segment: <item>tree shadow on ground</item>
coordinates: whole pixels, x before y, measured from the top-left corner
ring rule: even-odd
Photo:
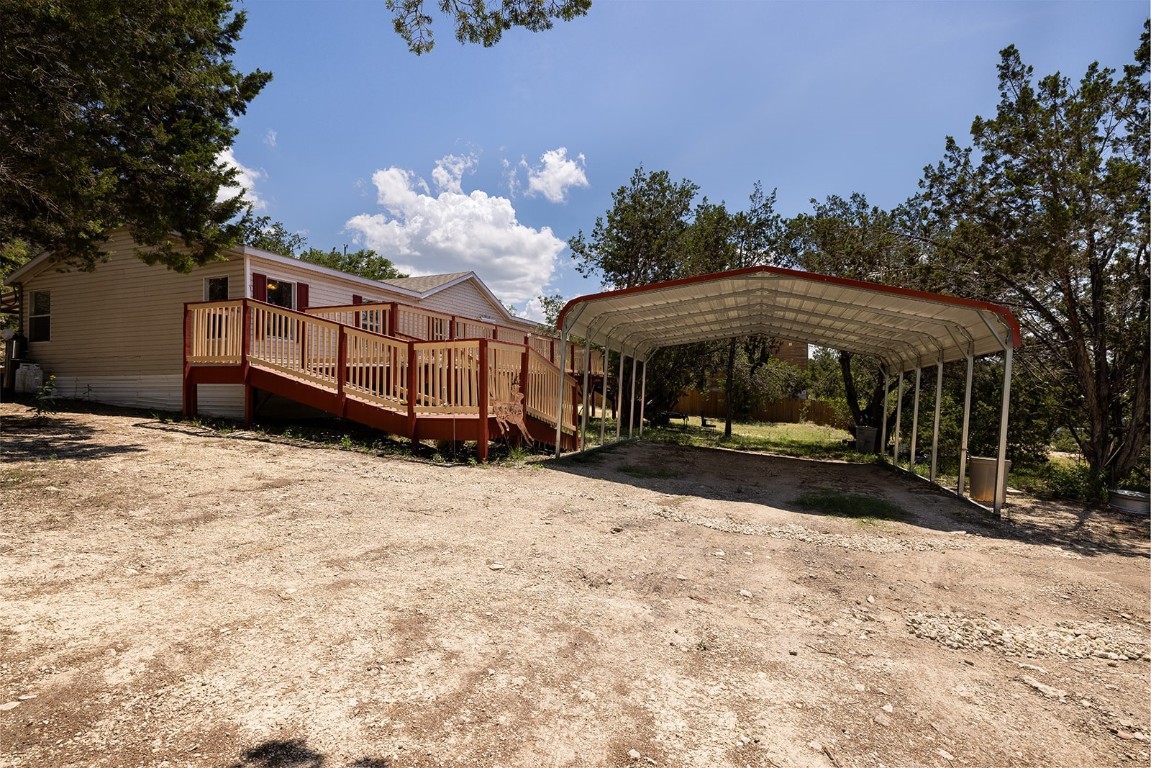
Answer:
[[[243,752],[240,761],[227,768],[337,768],[337,766],[330,764],[326,756],[308,747],[304,739],[292,739],[290,740],[273,740],[262,743]],[[390,768],[393,763],[383,758],[360,758],[339,768]]]
[[[97,430],[65,415],[57,414],[46,414],[40,417],[30,412],[26,414],[13,414],[5,415],[0,433],[0,444],[5,459],[9,461],[30,461],[54,458],[86,460],[103,458],[111,455],[143,452],[145,447],[134,444],[109,445],[97,441]]]
[[[1030,499],[1011,498],[1003,518],[996,518],[980,507],[930,483],[880,464],[855,464],[704,447],[626,443],[543,463],[549,469],[583,477],[632,485],[668,495],[757,504],[810,517],[835,517],[798,503],[806,493],[830,488],[848,494],[890,499],[894,495],[932,497],[934,503],[910,510],[903,522],[920,528],[1059,547],[1088,558],[1106,554],[1147,558],[1151,555],[1147,522],[1108,509]]]

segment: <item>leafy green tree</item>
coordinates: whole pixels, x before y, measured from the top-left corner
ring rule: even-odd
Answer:
[[[328,252],[309,246],[305,236],[289,230],[282,222],[274,221],[268,216],[253,217],[249,215],[242,220],[241,244],[285,256],[374,280],[384,280],[404,278],[409,276],[397,270],[393,262],[370,249],[361,249],[350,252],[333,248]]]
[[[558,321],[559,315],[566,303],[562,294],[555,293],[536,297],[544,315],[544,324],[554,330],[558,328]]]
[[[299,258],[304,261],[379,281],[409,277],[408,275],[397,270],[393,262],[370,249],[361,249],[350,252],[333,249],[327,252],[314,248],[310,248],[300,254]]]
[[[591,5],[591,0],[435,0],[441,14],[451,18],[455,24],[455,36],[460,43],[478,43],[488,48],[498,43],[504,32],[517,26],[534,32],[551,29],[555,19],[567,21],[586,14]],[[393,12],[393,28],[409,45],[409,50],[418,55],[430,52],[434,46],[432,28],[433,18],[425,12],[426,0],[386,0],[387,9]]]
[[[269,216],[253,216],[249,214],[243,217],[240,223],[240,244],[288,257],[295,257],[308,246],[306,236],[290,231],[282,222],[274,221]]]
[[[756,182],[746,210],[730,214],[724,203],[713,204],[705,197],[695,210],[693,220],[682,238],[686,262],[683,270],[689,274],[704,274],[767,264],[782,265],[785,261],[783,253],[778,246],[782,235],[782,219],[774,210],[776,192],[766,195],[760,182]],[[766,386],[767,380],[756,376],[760,368],[768,362],[772,350],[777,347],[775,340],[758,336],[736,337],[710,345],[715,353],[707,358],[713,361],[717,359],[720,347],[725,347],[724,380],[726,400],[724,437],[731,438],[733,420],[737,412],[744,415],[765,394],[757,388]]]
[[[238,132],[232,122],[272,77],[261,71],[243,75],[230,62],[246,18],[226,0],[118,0],[70,0],[66,3],[37,0],[0,0],[4,29],[0,43],[0,244],[23,239],[34,251],[51,250],[67,254],[78,267],[93,268],[110,229],[128,225],[139,243],[151,247],[143,259],[182,271],[212,260],[239,240],[238,217],[247,207],[240,195],[217,200],[219,189],[233,183],[237,172],[219,160]]]
[[[971,128],[972,146],[963,148],[949,136],[943,161],[926,169],[921,186],[937,234],[938,264],[964,293],[1009,303],[1019,318],[1033,363],[1044,368],[1044,377],[1070,431],[1099,482],[1114,486],[1131,471],[1147,448],[1151,389],[1147,335],[1151,286],[1148,270],[1149,151],[1148,24],[1134,58],[1121,75],[1093,63],[1077,85],[1058,73],[1038,80],[1013,46],[1002,51],[999,69],[1000,101],[994,119],[976,118]]]
[[[580,230],[569,242],[578,271],[585,276],[598,276],[603,286],[614,289],[628,288],[684,276],[683,237],[691,222],[692,204],[699,187],[687,180],[674,182],[667,171],[645,172],[641,165],[633,174],[628,185],[619,187],[612,195],[613,204],[604,217],[597,217],[590,239]]]
[[[646,172],[642,166],[634,172],[628,185],[615,190],[612,208],[602,217],[597,217],[590,239],[581,231],[569,241],[578,271],[585,276],[598,276],[605,287],[623,288],[754,265],[780,262],[781,252],[778,246],[783,221],[774,211],[775,191],[768,196],[756,182],[746,210],[731,214],[724,203],[711,203],[706,197],[692,207],[699,188],[689,180],[673,181],[667,171]],[[751,381],[756,368],[769,358],[770,339],[733,339],[729,341],[662,349],[649,360],[648,393],[653,412],[671,410],[682,391],[694,381],[704,382],[723,365],[731,403],[737,398],[736,360],[746,360],[751,367],[746,380]],[[730,435],[732,414],[729,410],[725,432]]]
[[[805,270],[860,280],[925,289],[932,287],[921,240],[908,236],[907,230],[912,228],[913,207],[903,205],[890,212],[871,205],[862,193],[853,193],[850,197],[830,196],[823,202],[812,200],[813,212],[798,215],[786,223],[785,247],[791,259]],[[842,350],[836,353],[842,388],[839,394],[855,425],[881,427],[887,400],[884,382],[877,360]],[[888,418],[888,430],[894,429],[894,419]],[[886,434],[877,447],[885,445]]]

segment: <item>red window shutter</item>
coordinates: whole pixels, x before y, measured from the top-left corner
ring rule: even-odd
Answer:
[[[263,302],[267,302],[267,276],[259,273],[252,273],[252,288],[251,295],[252,299]]]
[[[296,284],[296,311],[302,312],[308,308],[309,304],[309,286],[305,283],[300,282]]]
[[[364,303],[362,295],[354,294],[352,296],[352,304],[355,305],[363,304]]]

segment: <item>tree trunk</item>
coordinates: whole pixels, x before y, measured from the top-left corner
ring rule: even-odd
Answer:
[[[858,403],[858,394],[851,366],[853,354],[845,351],[840,351],[839,356],[840,367],[843,380],[846,402],[851,412],[854,423],[859,426],[863,424],[863,414]]]

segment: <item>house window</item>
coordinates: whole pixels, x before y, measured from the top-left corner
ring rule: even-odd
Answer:
[[[211,277],[205,279],[205,301],[225,301],[229,299],[229,280],[227,276],[221,277]]]
[[[295,288],[295,283],[273,279],[267,280],[267,303],[293,310],[295,304],[294,300]]]
[[[49,291],[32,291],[28,324],[28,337],[31,342],[51,341],[51,300]]]

